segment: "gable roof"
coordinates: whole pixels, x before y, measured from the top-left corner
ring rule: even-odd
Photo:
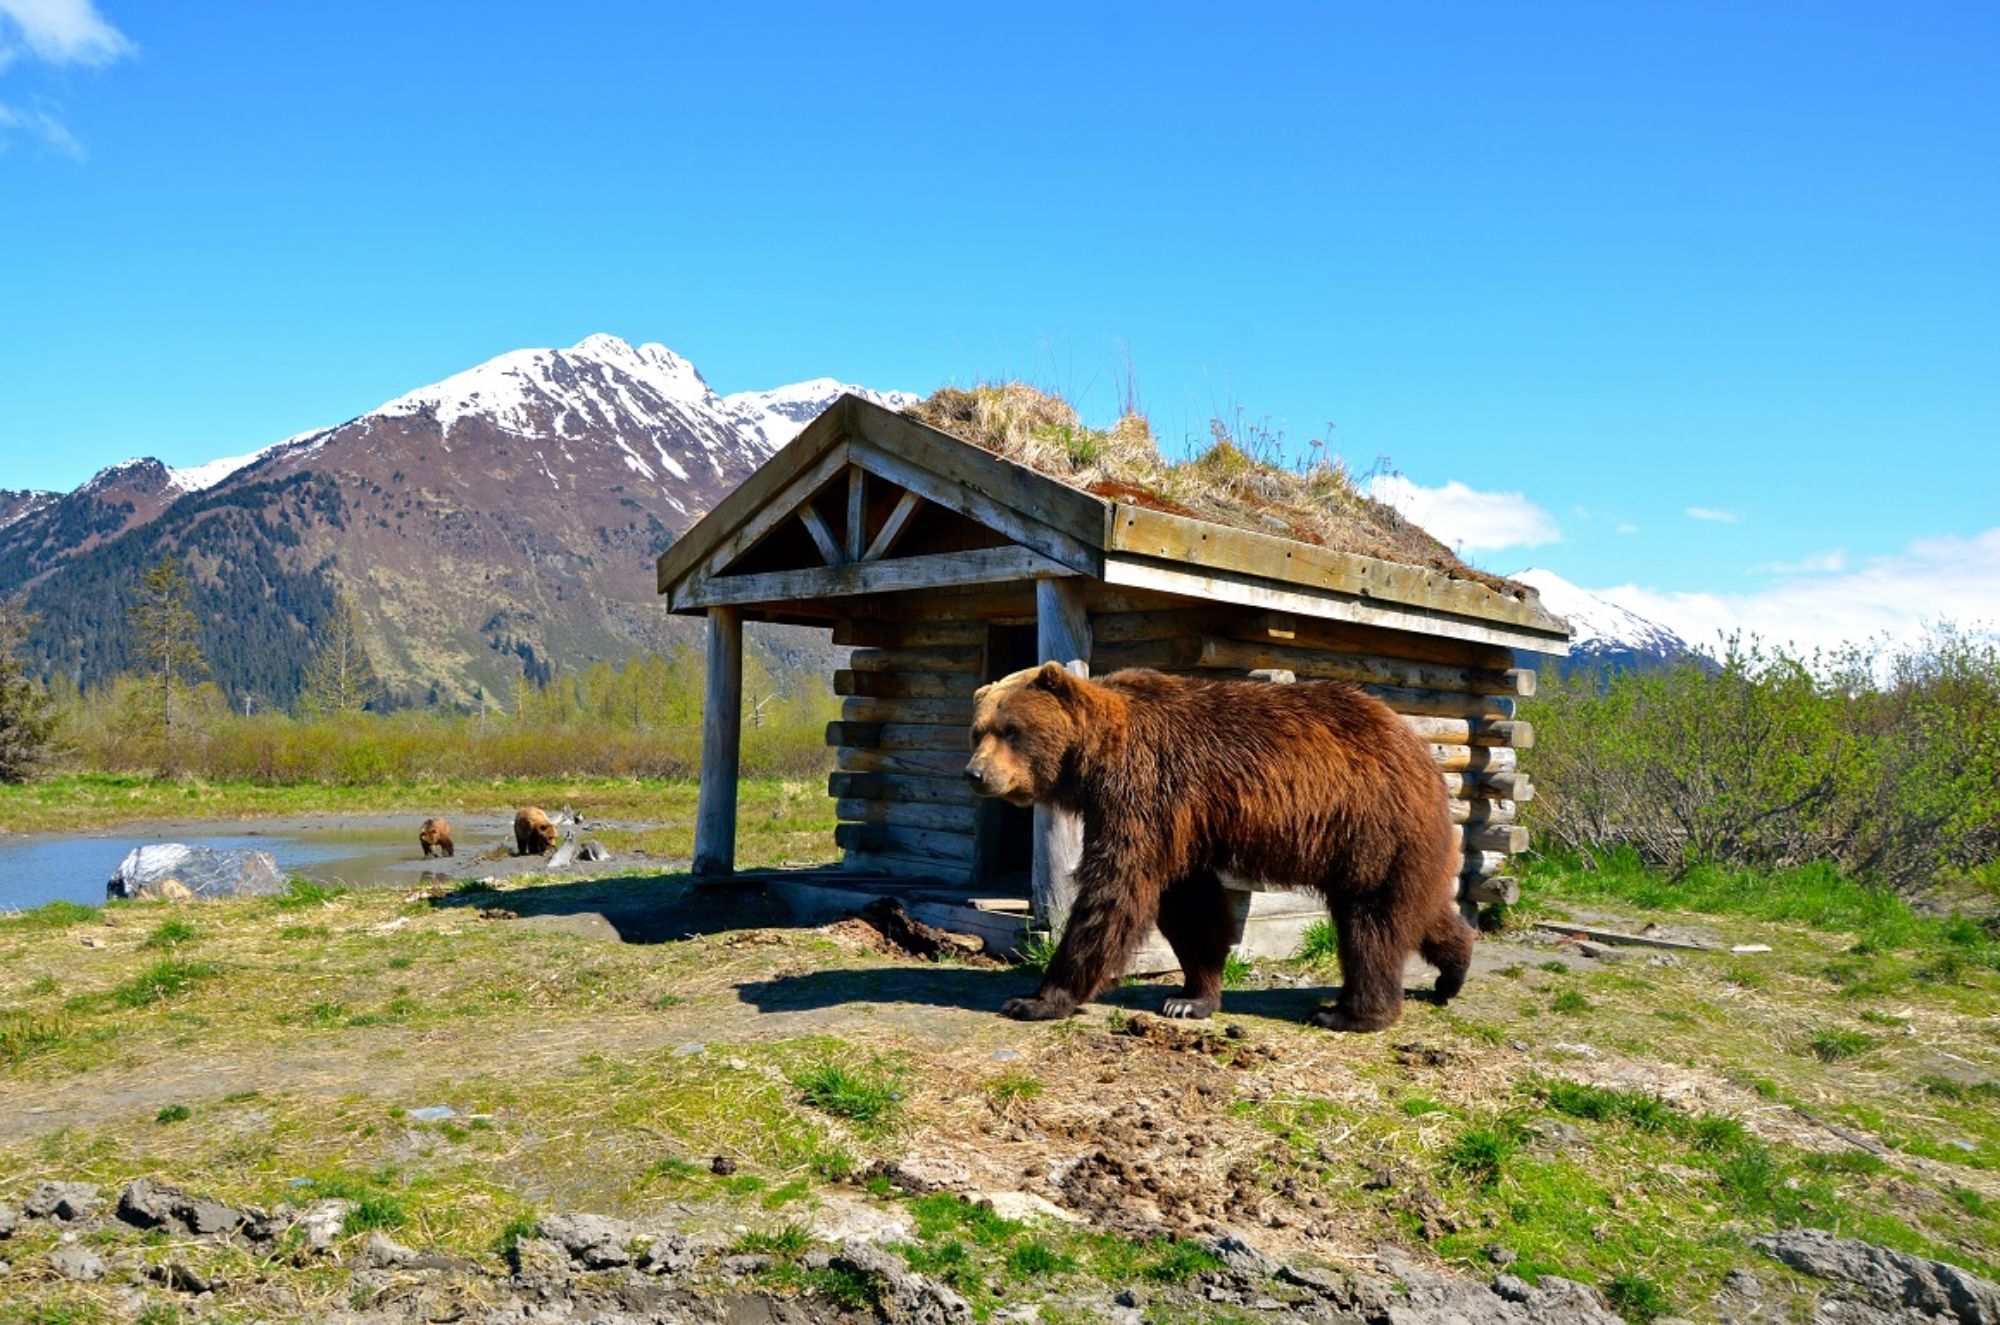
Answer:
[[[934,583],[985,583],[1079,574],[1113,585],[1503,644],[1548,653],[1566,653],[1568,627],[1523,586],[1495,587],[1432,570],[1222,525],[1082,491],[896,412],[846,394],[711,510],[657,560],[658,588],[676,612],[698,612],[718,602],[809,601],[847,594],[908,590]],[[811,502],[851,468],[904,490],[900,511],[919,498],[994,532],[1009,545],[939,557],[882,557],[887,548],[863,548],[863,520],[850,516],[843,550]],[[807,525],[828,564],[804,570],[745,575],[731,567],[796,516]],[[860,511],[859,482],[853,482],[850,511]]]

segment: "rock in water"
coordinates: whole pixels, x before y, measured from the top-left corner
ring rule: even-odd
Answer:
[[[185,899],[273,895],[283,891],[286,879],[270,853],[250,850],[226,850],[173,843],[144,846],[130,852],[107,884],[108,899]]]

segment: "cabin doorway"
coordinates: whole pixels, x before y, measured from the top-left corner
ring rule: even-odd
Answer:
[[[1025,897],[1029,891],[1033,856],[1033,812],[1031,807],[1017,807],[996,799],[981,801],[979,876],[989,887],[1005,887]],[[992,682],[1038,663],[1038,638],[1036,625],[995,625],[988,628],[982,682]]]

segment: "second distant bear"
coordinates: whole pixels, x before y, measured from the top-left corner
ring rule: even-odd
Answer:
[[[558,827],[543,810],[533,807],[525,807],[517,811],[514,823],[514,829],[518,855],[545,854],[553,850],[560,838]]]
[[[435,853],[449,858],[455,855],[450,822],[440,816],[425,819],[420,829],[419,840],[424,858],[429,859]]]

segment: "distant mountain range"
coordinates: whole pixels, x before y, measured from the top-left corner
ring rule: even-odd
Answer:
[[[1530,568],[1509,577],[1537,590],[1545,607],[1567,620],[1573,629],[1569,655],[1558,664],[1564,675],[1581,669],[1610,670],[1666,666],[1688,658],[1706,657],[1669,628],[1590,593],[1552,571],[1542,568]]]
[[[0,491],[0,595],[22,594],[40,619],[28,645],[39,670],[91,685],[133,666],[125,600],[141,569],[169,555],[180,559],[194,580],[206,654],[230,698],[286,707],[339,593],[354,595],[376,671],[400,701],[470,703],[478,692],[504,696],[517,678],[544,681],[556,669],[663,647],[692,628],[667,617],[654,592],[652,563],[663,547],[847,390],[899,409],[916,397],[821,380],[721,397],[688,361],[664,347],[597,334],[568,349],[521,349],[407,394],[337,426],[294,436],[250,454],[177,470],[148,457],[109,467],[69,494]]]

